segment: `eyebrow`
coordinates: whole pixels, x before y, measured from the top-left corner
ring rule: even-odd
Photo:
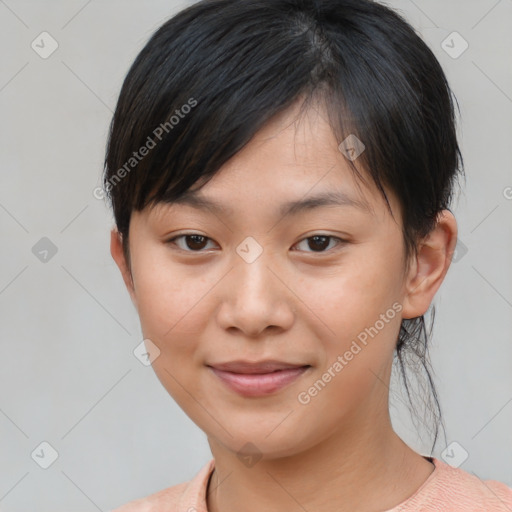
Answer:
[[[341,190],[336,191],[327,191],[301,199],[286,202],[281,204],[278,212],[280,216],[296,215],[304,211],[320,207],[333,206],[346,206],[358,209],[367,213],[372,214],[371,209],[367,203],[351,197]],[[217,214],[232,214],[233,210],[213,199],[203,196],[197,191],[187,191],[183,194],[168,204],[180,204],[189,206],[198,209],[208,209]]]

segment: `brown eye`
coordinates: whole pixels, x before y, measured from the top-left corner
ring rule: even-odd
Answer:
[[[312,249],[314,251],[321,251],[325,250],[325,248],[329,246],[329,238],[331,237],[325,236],[314,236],[308,239],[309,240],[308,247]]]
[[[185,238],[187,247],[193,250],[199,250],[204,248],[205,242],[207,238],[201,235],[186,235]]]
[[[168,239],[168,243],[172,243],[182,250],[189,252],[204,252],[203,250],[207,244],[210,239],[204,235],[196,234],[184,234],[175,237],[169,240]],[[176,242],[180,241],[181,243]]]
[[[335,240],[337,242],[334,246],[343,244],[344,241],[342,239],[328,235],[313,235],[315,236],[308,237],[300,241],[297,245],[306,243],[308,249],[304,252],[318,252],[316,253],[328,252],[333,246],[330,247],[331,242]]]

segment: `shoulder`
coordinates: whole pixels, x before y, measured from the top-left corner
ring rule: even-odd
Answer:
[[[467,472],[459,468],[455,468],[438,459],[434,458],[435,470],[432,475],[412,499],[407,501],[407,505],[413,505],[426,512],[432,510],[445,510],[466,512],[495,511],[511,512],[512,508],[512,489],[503,483],[492,480],[485,480],[472,473]]]
[[[132,501],[113,510],[110,512],[154,512],[158,511],[173,512],[177,511],[177,506],[186,489],[190,482],[184,482],[145,497]]]
[[[209,479],[214,469],[214,458],[204,465],[192,480],[172,486],[143,498],[132,501],[109,512],[160,512],[197,511],[206,510],[206,493]]]

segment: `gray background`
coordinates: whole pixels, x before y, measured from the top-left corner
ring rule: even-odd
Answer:
[[[147,39],[161,23],[185,4],[173,1],[123,2],[115,0],[32,1],[0,0],[0,29],[2,64],[0,71],[1,176],[0,215],[2,245],[0,275],[0,511],[102,511],[191,478],[210,457],[205,435],[192,423],[165,392],[150,368],[142,365],[132,352],[142,339],[138,319],[109,252],[110,211],[92,195],[100,180],[107,130],[124,74]],[[511,171],[512,97],[511,42],[512,0],[391,1],[419,31],[441,61],[461,108],[460,134],[468,181],[453,209],[458,220],[460,244],[456,259],[435,302],[437,309],[432,358],[445,419],[451,453],[463,469],[484,478],[512,484],[512,235],[512,175]],[[427,454],[430,445],[416,436],[397,389],[393,391],[393,420],[399,433],[417,450]],[[58,49],[44,60],[30,45],[45,30],[58,42]],[[454,59],[440,45],[455,30],[470,44],[466,51]],[[59,455],[47,470],[39,466],[51,459],[51,449],[38,446],[46,440]],[[447,39],[452,53],[462,50],[461,39]],[[39,253],[47,246],[50,239],[58,252]],[[439,458],[445,445],[441,442],[436,454]],[[45,38],[45,52],[52,42]]]

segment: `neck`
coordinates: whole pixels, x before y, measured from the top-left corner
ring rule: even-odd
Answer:
[[[321,510],[325,512],[372,511],[389,509],[404,501],[416,491],[434,470],[433,465],[408,447],[393,431],[388,412],[378,429],[373,422],[365,422],[366,429],[342,428],[322,441],[297,454],[273,459],[265,456],[249,468],[244,466],[235,454],[209,437],[209,441],[215,461],[215,469],[210,482],[207,497],[208,512],[233,512],[242,509],[246,512],[266,511],[275,512],[298,507],[308,510]]]

